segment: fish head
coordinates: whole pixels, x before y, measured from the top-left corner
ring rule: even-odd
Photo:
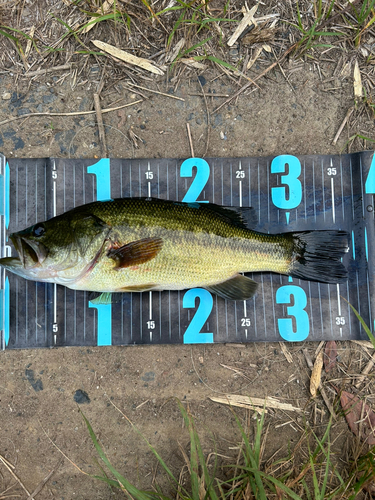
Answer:
[[[25,278],[38,281],[59,282],[63,280],[74,281],[93,260],[103,244],[103,236],[106,232],[107,226],[94,216],[74,213],[70,215],[64,214],[43,222],[39,222],[21,231],[13,233],[9,236],[19,256],[0,259],[0,264],[8,270]]]

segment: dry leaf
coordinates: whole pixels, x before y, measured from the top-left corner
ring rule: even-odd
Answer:
[[[112,6],[114,2],[114,0],[105,0],[104,2],[98,10],[97,8],[96,14],[100,15],[104,15],[108,13],[111,9]],[[88,24],[82,31],[83,35],[89,32],[97,23],[94,22],[95,18],[89,20],[92,24]]]
[[[324,363],[325,371],[328,372],[333,368],[334,368],[336,364],[337,352],[337,346],[335,341],[328,341],[325,347],[324,356]]]
[[[206,67],[204,64],[194,60],[193,58],[180,58],[179,61],[188,66],[198,69],[205,69]]]
[[[358,60],[356,60],[354,68],[354,72],[353,76],[354,78],[354,94],[355,98],[362,98],[362,85],[361,76],[359,68]]]
[[[266,28],[257,26],[248,33],[243,36],[241,40],[242,45],[252,45],[256,43],[261,43],[272,42],[275,37],[275,29]]]
[[[178,55],[181,49],[184,47],[185,43],[185,39],[183,37],[175,46],[172,51],[168,54],[165,60],[167,62],[173,62],[174,60]]]
[[[345,412],[345,416],[349,426],[353,433],[368,444],[371,445],[375,445],[375,436],[374,432],[375,428],[375,414],[369,406],[357,397],[350,393],[342,390],[341,397],[341,406]]]
[[[96,47],[129,64],[137,66],[149,71],[155,74],[159,75],[163,75],[164,73],[161,69],[152,64],[147,60],[143,58],[140,58],[106,43],[98,40],[92,40],[92,42]]]
[[[315,361],[312,371],[310,382],[310,392],[312,396],[312,397],[316,397],[317,391],[319,387],[321,380],[321,375],[323,364],[323,351],[320,351]]]
[[[291,411],[302,411],[299,407],[294,407],[288,403],[283,403],[274,398],[270,397],[264,398],[259,398],[248,396],[238,395],[232,394],[228,394],[222,397],[209,397],[212,401],[224,404],[251,409],[256,409],[255,407],[260,407],[257,409],[269,408],[281,409]]]
[[[255,5],[255,6],[251,8],[249,12],[246,13],[234,32],[226,44],[230,47],[234,45],[234,44],[243,32],[247,27],[249,25],[255,24],[256,26],[256,23],[253,17],[259,5]]]

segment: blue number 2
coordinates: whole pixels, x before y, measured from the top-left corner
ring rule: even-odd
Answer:
[[[101,304],[95,305],[89,302],[89,308],[97,308],[97,346],[112,345],[112,308],[111,304]],[[97,200],[103,201],[111,199],[110,174],[110,159],[101,159],[101,160],[87,168],[87,173],[96,175],[97,193]]]
[[[208,163],[204,160],[200,158],[189,158],[182,163],[180,169],[180,173],[181,177],[192,177],[192,172],[194,165],[197,169],[197,171],[194,179],[190,187],[184,197],[182,201],[185,202],[196,202],[198,198],[205,186],[209,178],[210,172],[210,167]],[[206,200],[201,202],[207,202]]]
[[[278,327],[280,335],[284,340],[291,341],[304,341],[308,336],[310,327],[308,314],[304,309],[307,304],[307,298],[303,289],[294,285],[287,285],[279,288],[276,293],[276,303],[281,304],[291,304],[291,297],[293,296],[295,305],[287,307],[287,315],[294,316],[296,324],[296,331],[293,330],[293,322],[291,318],[282,318],[278,319]]]
[[[183,343],[213,343],[213,333],[200,333],[201,328],[212,311],[213,303],[212,295],[205,289],[196,288],[187,291],[183,298],[183,308],[195,308],[195,299],[199,297],[200,301],[199,306],[184,335]],[[186,193],[182,201],[189,203],[196,202],[198,198],[205,186],[209,178],[210,172],[210,166],[206,161],[200,158],[190,158],[181,163],[180,172],[181,177],[191,177],[193,172],[194,165],[197,169],[195,177],[190,187]]]
[[[199,306],[186,331],[183,340],[185,344],[202,343],[213,343],[213,333],[201,333],[200,331],[212,310],[213,304],[213,299],[211,294],[207,290],[199,288],[191,289],[186,292],[183,298],[183,308],[195,308],[196,297],[200,299]]]
[[[285,173],[286,169],[286,165],[288,165],[288,174],[281,176],[281,182],[284,186],[273,187],[271,190],[272,201],[277,208],[284,209],[294,209],[301,203],[302,197],[302,185],[298,178],[301,173],[301,163],[297,157],[290,155],[279,155],[272,160],[271,167],[271,174],[280,173]],[[288,198],[287,195],[285,184],[288,188]]]

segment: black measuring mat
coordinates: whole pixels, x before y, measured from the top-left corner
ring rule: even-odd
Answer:
[[[348,301],[356,308],[370,327],[374,328],[374,219],[375,163],[373,151],[340,156],[302,156],[282,155],[262,158],[156,159],[24,159],[0,157],[0,233],[2,257],[15,255],[7,235],[91,201],[128,197],[153,197],[185,202],[208,201],[224,206],[253,207],[257,217],[253,230],[270,233],[318,230],[343,230],[349,233],[349,250],[342,260],[349,273],[349,280],[336,286],[268,273],[251,273],[247,275],[259,284],[256,296],[248,301],[227,301],[203,289],[158,292],[124,293],[120,301],[107,305],[90,303],[89,292],[76,291],[57,285],[28,281],[1,268],[0,312],[1,348],[22,348],[70,346],[273,341],[331,340],[364,339],[366,334],[350,308]]]

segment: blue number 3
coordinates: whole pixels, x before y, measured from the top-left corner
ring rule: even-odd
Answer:
[[[291,297],[293,296],[295,305],[287,307],[287,315],[294,316],[296,324],[296,331],[293,330],[293,322],[291,318],[284,318],[278,319],[278,327],[280,335],[284,340],[291,341],[303,341],[308,337],[310,328],[309,321],[309,317],[307,313],[304,309],[307,304],[307,298],[303,289],[297,286],[291,285],[283,286],[276,291],[276,303],[281,304],[291,304]]]
[[[281,183],[288,186],[289,193],[287,198],[286,187],[284,186],[273,187],[271,190],[272,201],[275,206],[281,209],[294,209],[301,203],[302,197],[302,185],[298,178],[301,173],[301,163],[297,157],[290,155],[281,155],[274,158],[271,164],[271,174],[280,173],[284,173],[288,164],[289,168],[288,174],[281,176]]]

